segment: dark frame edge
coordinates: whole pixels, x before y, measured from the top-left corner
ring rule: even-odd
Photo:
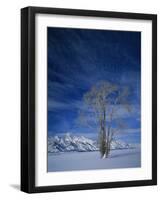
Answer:
[[[156,185],[157,185],[157,15],[153,15],[152,22],[152,176],[153,184]]]
[[[21,10],[21,190],[25,192],[27,192],[29,187],[28,172],[28,9],[26,8],[22,9]]]
[[[117,188],[132,187],[149,186],[156,185],[153,180],[140,180],[136,181],[126,181],[120,182],[96,183],[81,184],[69,185],[51,186],[45,186],[35,187],[35,189],[31,192],[36,193],[53,192],[57,192],[74,191],[87,190],[104,189]]]
[[[35,39],[31,35],[30,28],[31,30],[31,9],[28,7],[21,9],[21,157],[21,181],[20,179],[21,184],[20,188],[22,192],[32,193],[34,190],[34,176],[32,176],[34,171],[32,165],[34,165],[32,157],[33,146],[34,142],[32,137],[31,139],[31,134],[33,133],[31,130],[31,125],[30,121],[34,118],[34,114],[32,112],[31,114],[31,102],[30,97],[32,96],[31,91],[31,85],[32,85],[32,87],[36,86],[32,84],[34,84],[33,80],[31,80],[31,72],[30,72],[32,67],[31,62],[32,60],[30,54],[31,56],[31,38]],[[32,117],[31,116],[32,113]]]
[[[78,9],[65,8],[49,7],[44,7],[29,6],[24,8],[24,9],[28,9],[32,10],[33,13],[38,14],[58,14],[65,15],[82,16],[86,16],[101,17],[118,18],[129,19],[148,20],[152,20],[155,18],[156,14],[144,13],[125,12],[112,11],[100,10],[96,10]]]

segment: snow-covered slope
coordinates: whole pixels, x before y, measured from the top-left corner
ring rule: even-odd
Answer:
[[[82,152],[97,151],[98,149],[97,142],[93,140],[87,138],[83,136],[76,136],[68,133],[63,136],[59,136],[49,137],[48,140],[48,152],[51,153],[66,152],[70,152],[74,151],[78,152]],[[119,141],[113,141],[111,145],[111,149],[123,149],[132,148],[132,145]]]

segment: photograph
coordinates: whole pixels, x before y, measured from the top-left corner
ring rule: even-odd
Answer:
[[[47,153],[47,172],[61,172],[87,170],[99,170],[135,168],[141,168],[141,106],[141,31],[133,31],[92,29],[57,27],[47,27]]]

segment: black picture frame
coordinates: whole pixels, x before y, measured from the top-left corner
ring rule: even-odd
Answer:
[[[73,190],[98,189],[105,188],[128,187],[134,186],[138,186],[157,185],[157,15],[153,14],[126,13],[120,12],[110,12],[104,11],[86,10],[64,9],[56,8],[34,7],[27,7],[21,9],[21,190],[28,193],[47,192],[53,192]],[[56,14],[65,15],[98,17],[111,18],[133,19],[144,20],[152,20],[152,180],[144,180],[116,182],[110,182],[69,185],[50,186],[46,186],[36,187],[35,184],[35,91],[35,34],[35,14]]]

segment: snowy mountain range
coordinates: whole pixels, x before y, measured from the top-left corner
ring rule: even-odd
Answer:
[[[70,133],[66,133],[65,135],[61,136],[52,136],[48,137],[48,153],[52,153],[67,152],[85,152],[94,151],[98,151],[98,146],[96,141],[82,136],[71,135]],[[128,144],[124,142],[120,141],[113,141],[111,144],[111,148],[112,150],[117,149],[126,149],[133,148],[135,147],[131,144]]]

